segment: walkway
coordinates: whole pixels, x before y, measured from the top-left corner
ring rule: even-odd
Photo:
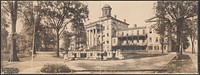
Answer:
[[[65,64],[70,68],[74,70],[92,70],[96,69],[110,70],[110,69],[117,70],[127,70],[144,69],[158,69],[160,68],[169,61],[176,55],[172,53],[165,55],[154,57],[148,57],[136,59],[132,59],[118,60],[100,61],[88,60],[81,60],[69,61],[65,61],[61,58],[57,58],[53,56],[55,56],[55,53],[51,52],[37,52],[38,54],[34,57],[34,61],[32,62],[31,60],[27,61],[17,62],[9,62],[11,63],[4,62],[2,63],[6,63],[2,66],[7,67],[12,67],[19,68],[20,71],[19,74],[40,74],[39,70],[47,63],[52,64],[60,63]],[[88,74],[92,72],[75,72],[76,74],[79,73],[86,73]],[[132,72],[135,73],[139,73],[137,72]],[[144,73],[146,72],[141,72]],[[32,63],[32,67],[31,65]],[[93,73],[95,73],[94,71]]]
[[[198,55],[197,54],[187,53],[185,54],[189,55],[196,68],[197,70],[198,68]]]

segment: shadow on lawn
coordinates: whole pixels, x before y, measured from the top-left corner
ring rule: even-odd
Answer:
[[[141,53],[123,53],[123,55],[125,58],[126,59],[137,59],[149,57],[154,57],[166,55],[167,54],[155,54]]]
[[[167,69],[167,71],[158,71],[158,73],[197,73],[197,71],[190,57],[188,56],[190,55],[178,55],[178,57],[175,57],[171,60],[173,61],[170,61],[167,65],[162,68]]]

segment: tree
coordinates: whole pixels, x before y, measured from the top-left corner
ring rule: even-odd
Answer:
[[[35,49],[36,45],[35,47],[36,44],[35,44],[37,37],[36,39],[37,32],[38,32],[40,28],[38,26],[42,23],[40,23],[43,16],[41,13],[42,12],[41,9],[41,4],[37,1],[38,2],[32,1],[26,1],[28,2],[24,2],[23,7],[24,10],[21,10],[22,13],[24,17],[24,21],[27,21],[25,22],[26,24],[24,25],[28,25],[33,26],[33,30],[32,33],[33,31],[32,38],[33,36],[32,40],[33,39],[32,43],[33,42],[32,46],[33,54],[36,54],[36,47]]]
[[[9,61],[11,62],[15,61],[19,61],[19,59],[17,55],[16,46],[16,27],[17,17],[18,11],[17,13],[18,9],[18,1],[8,1],[6,2],[2,2],[1,4],[5,9],[8,13],[9,12],[11,19],[12,28],[12,32],[11,35],[12,33],[11,37],[12,36],[11,40],[12,38],[12,42],[11,45],[12,45]]]
[[[42,29],[38,35],[38,43],[41,43],[41,47],[42,45],[41,49],[44,50],[45,48],[45,51],[49,51],[50,50],[48,49],[53,50],[56,44],[56,40],[55,36],[57,35],[53,34],[53,29],[52,29],[49,27],[44,25],[41,27],[39,28]]]
[[[156,11],[160,13],[159,16],[157,16],[155,17],[162,21],[167,21],[168,23],[167,30],[164,32],[166,32],[169,34],[166,36],[171,37],[172,37],[174,33],[176,36],[177,48],[178,52],[180,52],[182,54],[181,44],[184,40],[181,41],[182,36],[186,33],[183,32],[188,28],[183,28],[187,25],[183,25],[186,23],[187,19],[191,18],[197,15],[197,1],[158,1],[156,7]],[[168,30],[171,28],[176,28],[174,29]],[[163,17],[158,17],[161,16]],[[157,22],[159,22],[158,20]],[[171,41],[170,39],[169,41]]]
[[[188,29],[188,34],[190,38],[192,46],[192,53],[195,53],[194,46],[194,42],[196,38],[197,40],[198,34],[197,35],[198,31],[197,33],[198,29],[197,24],[197,19],[193,18],[191,20],[187,20],[189,21],[187,22],[189,26]]]
[[[1,50],[6,50],[7,48],[7,44],[8,46],[7,41],[8,36],[9,32],[5,29],[8,28],[10,23],[6,20],[6,16],[7,17],[10,15],[6,12],[7,11],[2,8],[4,7],[1,7]]]
[[[57,49],[56,53],[58,58],[59,56],[59,40],[60,36],[66,27],[66,25],[70,24],[71,23],[75,23],[72,25],[74,25],[83,21],[85,21],[86,18],[88,18],[88,14],[89,12],[87,8],[87,5],[85,5],[79,2],[75,1],[47,1],[48,2],[43,2],[44,7],[42,7],[45,12],[44,12],[46,16],[45,20],[46,20],[45,22],[46,24],[51,26],[55,31],[56,32],[57,44]]]
[[[77,46],[76,44],[77,48],[77,49],[82,48],[80,46],[84,47],[82,46],[85,45],[86,45],[86,34],[84,26],[83,22],[82,24],[81,22],[78,26],[74,25],[72,25],[73,33],[72,33],[75,37],[76,42]]]
[[[70,48],[70,39],[72,35],[71,34],[71,33],[65,30],[64,32],[63,30],[62,38],[64,39],[63,46],[64,44],[64,49],[67,53],[68,51],[69,46]]]

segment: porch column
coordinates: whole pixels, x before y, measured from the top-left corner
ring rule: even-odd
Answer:
[[[97,45],[98,41],[97,36],[97,29],[95,29],[95,35],[96,41],[95,39],[96,43],[95,45]]]
[[[87,38],[86,37],[87,40],[87,48],[89,45],[89,30],[87,30],[87,34],[86,32]]]
[[[91,48],[93,45],[93,38],[94,40],[93,33],[93,28],[91,31]]]

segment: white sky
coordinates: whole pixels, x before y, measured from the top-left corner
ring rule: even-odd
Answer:
[[[85,23],[88,24],[89,22],[93,22],[98,20],[101,15],[102,10],[101,9],[105,4],[109,4],[110,5],[112,9],[111,14],[112,16],[116,15],[118,19],[123,21],[123,19],[126,19],[126,22],[130,24],[131,25],[137,24],[138,26],[142,26],[146,25],[145,20],[150,18],[154,16],[153,11],[153,3],[157,2],[155,1],[82,1],[83,3],[88,4],[89,14],[89,18],[90,20]],[[20,23],[20,20],[18,20],[17,25],[17,33],[19,33],[22,27],[22,23]],[[11,25],[8,29],[9,32],[11,32]]]
[[[157,2],[155,1],[85,1],[84,3],[88,4],[89,14],[90,12],[89,16],[90,20],[89,22],[92,22],[98,20],[101,15],[102,9],[101,9],[105,4],[109,4],[110,5],[112,9],[111,14],[112,16],[116,15],[118,19],[123,21],[125,19],[127,20],[125,21],[131,25],[138,24],[136,25],[142,26],[146,25],[145,20],[146,20],[154,16],[153,11],[153,3]]]

